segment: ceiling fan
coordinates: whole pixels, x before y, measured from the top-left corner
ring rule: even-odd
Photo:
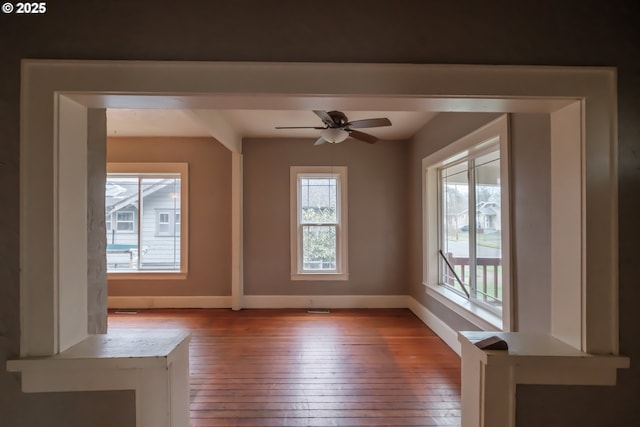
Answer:
[[[374,143],[378,141],[378,137],[356,130],[355,129],[376,127],[391,126],[391,121],[387,118],[377,118],[349,121],[345,114],[340,111],[331,111],[327,112],[319,110],[312,111],[322,120],[324,126],[300,126],[276,127],[276,129],[316,129],[321,130],[321,136],[315,141],[314,145],[319,145],[326,142],[331,143],[339,143],[350,137],[369,143]]]

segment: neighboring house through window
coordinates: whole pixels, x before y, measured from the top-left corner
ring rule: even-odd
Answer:
[[[112,217],[111,213],[107,211],[105,214],[105,227],[108,234],[112,229],[112,224],[111,217]]]
[[[291,276],[293,280],[348,280],[347,246],[347,167],[317,167],[291,167]]]
[[[490,328],[508,329],[510,314],[509,200],[508,139],[507,116],[503,116],[495,121],[429,156],[423,160],[424,181],[424,238],[425,245],[424,280],[428,292],[467,319]]]
[[[181,213],[186,211],[188,205],[187,178],[188,167],[186,163],[108,163],[107,168],[106,194],[107,254],[107,273],[136,273],[137,277],[142,273],[186,273],[187,260],[186,255],[186,223],[181,220]]]

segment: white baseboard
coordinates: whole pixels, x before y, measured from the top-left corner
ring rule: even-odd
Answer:
[[[254,309],[287,308],[407,308],[407,295],[401,295],[284,295],[280,296],[274,295],[247,295],[242,298],[242,307]],[[109,296],[108,301],[108,307],[112,309],[124,309],[173,308],[231,308],[232,296]]]
[[[407,296],[408,304],[408,308],[431,329],[455,352],[459,355],[461,355],[461,346],[457,336],[458,336],[457,332],[421,304],[411,296]]]
[[[231,308],[232,296],[108,296],[108,308],[113,309],[138,309],[161,308]]]
[[[335,309],[344,308],[407,308],[407,295],[284,295],[280,296],[270,295],[245,295],[243,298],[243,307],[252,309],[265,308],[299,308],[303,309],[314,308],[331,308]]]

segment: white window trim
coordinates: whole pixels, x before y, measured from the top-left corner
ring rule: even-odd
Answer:
[[[508,115],[506,114],[488,124],[424,158],[422,162],[423,208],[423,283],[428,294],[468,321],[482,329],[511,331],[514,315],[511,300],[511,278],[510,215]],[[462,297],[455,292],[439,284],[438,272],[439,268],[438,250],[439,246],[438,184],[437,169],[446,160],[459,153],[490,139],[499,135],[501,179],[502,263],[503,299],[501,316]]]
[[[341,166],[291,166],[290,171],[290,230],[291,264],[291,280],[300,281],[317,281],[321,280],[344,281],[349,280],[348,267],[348,229],[347,220],[348,216],[347,207],[347,167]],[[337,248],[336,259],[336,272],[308,273],[302,271],[302,247],[299,223],[299,192],[298,179],[300,175],[309,176],[315,175],[324,176],[328,174],[338,177],[338,208],[339,223],[336,234],[336,244]]]
[[[108,280],[167,280],[186,279],[188,274],[188,199],[189,201],[188,192],[188,163],[181,162],[161,163],[123,163],[109,162],[107,165],[107,173],[131,173],[150,174],[179,173],[181,177],[181,186],[180,209],[181,217],[180,250],[180,271],[159,271],[149,270],[134,272],[109,272],[107,275]]]

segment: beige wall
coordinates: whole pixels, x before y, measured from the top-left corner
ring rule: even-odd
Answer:
[[[109,138],[107,142],[107,161],[112,162],[189,162],[189,266],[188,277],[184,280],[108,280],[109,296],[144,296],[171,295],[222,296],[231,295],[231,257],[230,253],[231,241],[231,153],[213,138]]]
[[[268,140],[249,139],[243,142],[244,162],[244,287],[246,295],[375,295],[406,294],[406,210],[407,198],[405,165],[408,144],[404,141],[381,141],[372,145],[351,139],[339,144],[313,145],[313,140],[296,139]],[[348,166],[349,281],[290,281],[289,166],[313,166]]]

